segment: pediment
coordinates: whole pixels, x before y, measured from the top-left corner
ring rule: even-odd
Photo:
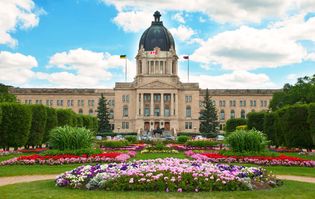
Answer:
[[[152,89],[173,89],[177,87],[175,85],[171,85],[160,81],[154,81],[140,86],[137,88]]]

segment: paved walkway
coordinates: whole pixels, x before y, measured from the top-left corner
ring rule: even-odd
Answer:
[[[34,175],[22,176],[4,177],[0,177],[0,186],[1,186],[18,183],[29,182],[43,180],[53,180],[56,178],[57,174],[53,174],[51,175]],[[302,182],[315,183],[315,177],[296,176],[284,175],[277,175],[277,178],[284,180],[289,180],[298,181]]]

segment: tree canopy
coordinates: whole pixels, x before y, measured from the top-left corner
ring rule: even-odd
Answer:
[[[315,74],[312,76],[307,76],[299,78],[298,78],[297,82],[293,85],[287,84],[285,84],[282,91],[277,92],[273,94],[273,97],[270,103],[270,108],[274,111],[279,109],[287,105],[300,104],[308,104],[314,102],[315,102]]]

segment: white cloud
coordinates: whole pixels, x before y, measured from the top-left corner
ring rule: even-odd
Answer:
[[[239,70],[250,70],[263,67],[267,67],[271,68],[278,67],[285,65],[299,63],[306,59],[313,60],[315,58],[313,54],[308,55],[307,50],[301,45],[299,41],[304,40],[315,41],[315,17],[310,18],[305,22],[303,14],[288,17],[288,18],[279,22],[272,24],[265,28],[261,29],[252,28],[247,26],[243,26],[235,30],[222,32],[210,38],[204,42],[200,42],[200,48],[196,49],[191,57],[192,60],[206,64],[210,64],[214,63],[221,64],[224,69]]]
[[[119,12],[117,16],[113,19],[114,23],[123,29],[124,31],[129,32],[137,32],[145,29],[146,27],[147,29],[147,24],[151,24],[149,23],[151,22],[153,17],[151,12],[139,11],[127,11],[125,12]]]
[[[309,53],[306,58],[306,60],[315,61],[315,53]]]
[[[38,79],[47,80],[54,86],[63,87],[102,87],[115,76],[108,70],[116,68],[123,71],[125,70],[125,60],[120,59],[119,55],[112,55],[108,53],[96,52],[79,48],[63,52],[57,53],[50,57],[48,68],[57,68],[65,70],[61,72],[47,73],[38,73],[37,75]],[[134,63],[128,60],[128,80],[130,81],[134,76],[136,71],[135,70]]]
[[[20,54],[21,53],[13,53],[6,51],[0,51],[0,82],[7,84],[14,85],[21,85],[25,83],[31,79],[34,75],[32,68],[37,67],[38,64],[36,60],[33,56]]]
[[[178,13],[180,12],[177,13],[171,17],[173,18],[171,19],[178,21],[180,23],[185,23],[185,20],[182,14],[183,13]]]
[[[174,38],[177,38],[182,41],[186,41],[190,39],[195,33],[195,31],[191,28],[184,25],[181,25],[176,28],[170,28],[169,30],[172,34]]]
[[[199,82],[199,84],[201,88],[219,89],[260,89],[275,88],[279,88],[278,86],[274,84],[266,74],[258,74],[252,73],[245,71],[234,71],[231,73],[214,76],[206,75],[191,75],[190,78],[190,82]],[[187,74],[182,74],[182,72],[180,76],[182,81],[188,80],[187,79]]]
[[[43,11],[36,8],[35,3],[31,0],[1,0],[0,3],[0,44],[9,45],[7,46],[13,47],[17,45],[17,40],[12,37],[11,33],[16,31],[18,29],[27,29],[32,28],[38,25],[39,21],[39,15],[43,13]]]
[[[136,0],[101,0],[110,5],[114,5],[119,12],[133,10],[144,11],[148,11],[152,12],[156,10],[171,11],[199,12],[207,14],[211,18],[220,23],[235,23],[239,24],[248,22],[253,23],[260,23],[264,18],[279,17],[286,17],[290,11],[299,10],[310,10],[315,7],[315,0],[241,0],[231,0],[211,1],[207,0],[189,1],[176,0],[158,1]]]

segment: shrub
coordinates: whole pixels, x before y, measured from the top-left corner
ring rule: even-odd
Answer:
[[[55,149],[64,150],[68,149],[72,150],[77,149],[82,149],[89,148],[92,146],[93,140],[93,133],[89,130],[84,128],[72,127],[68,126],[64,126],[62,127],[58,127],[51,130],[50,135],[49,144]]]
[[[135,136],[125,136],[124,138],[130,143],[135,143],[137,141],[137,137]]]
[[[177,142],[179,143],[183,143],[182,144],[187,142],[188,140],[188,136],[180,135],[182,136],[178,136],[177,138]]]
[[[308,122],[310,126],[310,132],[312,139],[313,145],[315,145],[315,103],[311,103],[310,105],[309,103],[308,114]]]
[[[264,134],[259,131],[255,130],[251,130],[247,131],[243,130],[237,130],[229,135],[226,139],[227,145],[228,143],[230,147],[233,152],[241,152],[239,153],[246,152],[260,152],[264,151],[268,143],[266,138]]]
[[[239,125],[241,126],[237,126],[236,129],[237,130],[247,130],[248,129],[247,125]]]
[[[281,121],[282,117],[284,114],[285,113],[285,109],[283,108],[284,109],[280,109],[275,112],[275,144],[277,147],[280,146],[286,146],[286,145],[284,137],[284,132],[281,125]]]
[[[189,140],[191,141],[187,141],[186,144],[187,146],[194,147],[212,147],[217,145],[219,143],[214,141],[208,140]]]
[[[57,116],[56,109],[52,108],[46,107],[47,116],[45,132],[43,139],[43,143],[47,143],[49,139],[49,134],[52,129],[56,127],[57,127]]]
[[[251,112],[247,114],[247,123],[248,129],[253,129],[253,128],[259,131],[263,131],[264,124],[264,120],[265,112]]]
[[[41,145],[44,137],[46,125],[47,117],[47,112],[45,106],[41,105],[32,105],[30,106],[32,113],[32,120],[30,132],[28,139],[27,145],[30,146],[36,146]]]
[[[307,123],[308,111],[308,106],[306,105],[293,105],[285,108],[284,109],[285,112],[281,118],[280,123],[281,126],[284,133],[285,142],[288,147],[297,147],[311,149],[312,147],[312,139],[311,137],[309,124]]]
[[[117,148],[124,147],[129,145],[128,141],[124,140],[104,140],[106,141],[102,141],[101,144],[102,146],[110,148]]]
[[[83,119],[82,115],[78,115],[77,113],[76,118],[76,126],[79,127],[83,127]]]
[[[82,115],[83,124],[83,128],[84,127],[91,130],[92,128],[93,130],[93,122],[91,116],[86,115]]]
[[[32,114],[30,109],[28,106],[15,103],[1,103],[0,105],[2,112],[2,122],[0,126],[0,146],[4,148],[9,149],[9,147],[13,147],[16,149],[21,146],[25,145],[28,140],[28,138],[30,130],[32,118]]]
[[[1,126],[2,118],[2,110],[0,105],[0,124]]]
[[[248,124],[247,123],[246,119],[242,118],[233,118],[235,119],[231,119],[227,120],[225,128],[226,132],[229,132],[227,133],[235,131],[237,126],[244,125]]]
[[[272,112],[273,113],[267,113],[265,114],[264,123],[264,128],[263,132],[267,137],[267,139],[271,141],[270,144],[275,145],[277,144],[276,139],[276,121],[277,117],[276,113]]]
[[[58,119],[57,125],[60,126],[67,126],[65,125],[71,126],[75,126],[76,121],[74,121],[75,119],[75,113],[70,109],[58,109],[56,110],[57,112],[57,121]]]

